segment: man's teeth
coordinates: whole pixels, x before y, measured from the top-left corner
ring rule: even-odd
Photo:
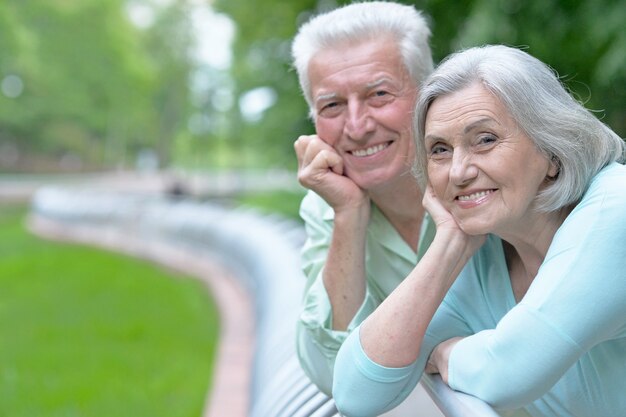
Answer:
[[[364,149],[351,151],[353,155],[359,157],[368,156],[376,153],[381,151],[389,145],[385,143],[386,144],[381,144]]]
[[[474,193],[473,193],[469,195],[458,196],[458,200],[461,201],[466,201],[475,200],[479,198],[483,197],[491,193],[493,191],[489,190],[485,190],[487,191],[482,191]]]

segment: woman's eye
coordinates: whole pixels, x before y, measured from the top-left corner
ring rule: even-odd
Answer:
[[[480,135],[478,138],[478,143],[480,144],[484,144],[484,145],[493,143],[497,141],[497,137],[491,134],[483,134],[485,135]]]
[[[448,147],[442,144],[435,144],[430,148],[430,152],[429,153],[434,156],[441,156],[447,152],[449,150]]]

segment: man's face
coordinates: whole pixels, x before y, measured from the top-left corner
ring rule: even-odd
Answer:
[[[317,135],[334,148],[343,159],[345,168],[344,173],[364,190],[372,190],[390,183],[409,170],[414,159],[414,145],[412,137],[412,116],[417,93],[417,89],[404,66],[396,44],[388,37],[324,50],[314,55],[309,65],[309,77],[316,118],[315,123]]]

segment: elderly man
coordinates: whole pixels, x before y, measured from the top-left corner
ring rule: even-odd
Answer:
[[[302,367],[313,382],[326,394],[331,392],[334,361],[339,348],[351,330],[364,320],[410,272],[434,235],[434,226],[424,219],[421,191],[411,171],[414,159],[414,146],[411,120],[420,82],[432,71],[433,63],[428,42],[430,31],[424,18],[414,7],[388,2],[367,2],[349,5],[315,17],[301,27],[293,42],[292,52],[301,87],[315,123],[316,134],[298,138],[294,145],[299,164],[298,177],[301,184],[310,190],[302,202],[300,213],[305,222],[308,238],[302,253],[303,267],[307,280],[301,315],[298,322],[298,354]]]

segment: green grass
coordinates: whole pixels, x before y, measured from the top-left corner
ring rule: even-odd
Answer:
[[[44,241],[27,233],[23,226],[24,210],[20,208],[0,206],[0,416],[21,417],[45,416],[134,417],[200,417],[209,386],[218,331],[217,311],[203,284],[193,279],[175,276],[149,263],[85,247]]]

